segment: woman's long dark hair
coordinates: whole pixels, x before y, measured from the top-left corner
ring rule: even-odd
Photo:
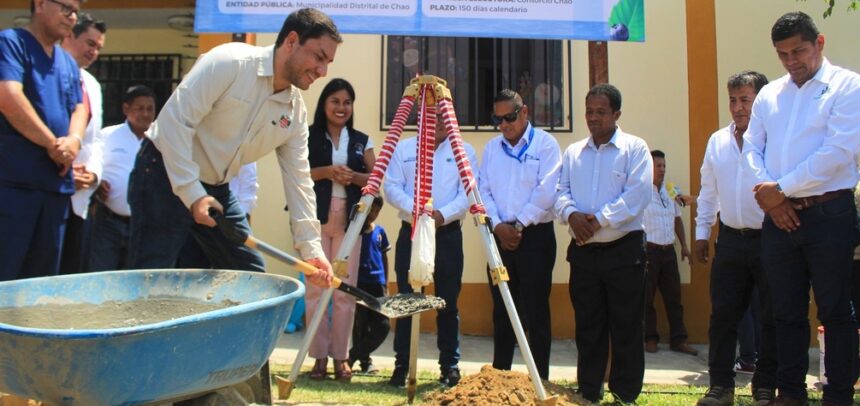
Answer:
[[[326,130],[327,120],[325,113],[325,104],[328,97],[341,90],[346,90],[353,103],[355,102],[355,92],[351,84],[344,79],[338,78],[334,78],[325,86],[320,95],[315,111],[313,123],[310,127],[310,133],[318,131],[324,134]],[[352,131],[353,128],[354,109],[346,123],[346,127]]]

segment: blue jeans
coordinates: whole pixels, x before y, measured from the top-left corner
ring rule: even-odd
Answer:
[[[128,264],[129,269],[173,268],[190,232],[203,250],[214,268],[257,271],[264,271],[263,259],[256,251],[228,239],[219,229],[195,224],[189,210],[172,191],[160,152],[150,141],[145,140],[136,158],[135,166],[130,176],[128,198],[132,213],[130,229]],[[214,186],[203,184],[207,193],[215,198],[224,208],[223,218],[250,234],[250,227],[245,214],[240,207],[237,199],[230,192],[228,184]]]
[[[89,261],[86,271],[91,272],[125,269],[129,237],[129,225],[130,217],[125,217],[115,214],[104,204],[96,203],[92,212]]]
[[[459,316],[457,302],[461,287],[464,262],[462,233],[459,222],[440,227],[436,231],[436,250],[434,279],[435,295],[445,300],[447,308],[437,311],[437,346],[439,350],[439,362],[441,373],[447,373],[450,368],[457,367],[460,358],[459,343]],[[411,255],[411,226],[407,223],[403,223],[398,236],[395,251],[395,268],[399,293],[412,293],[413,289],[409,283],[408,273]],[[411,317],[397,319],[394,338],[395,368],[408,368],[410,345]]]
[[[853,385],[858,373],[858,336],[851,303],[851,289],[853,252],[858,236],[855,205],[852,194],[847,191],[835,199],[797,211],[801,226],[795,232],[786,232],[778,229],[770,218],[766,217],[763,225],[762,262],[771,288],[773,309],[777,332],[777,350],[778,364],[777,383],[780,394],[795,398],[807,397],[805,379],[809,362],[807,353],[810,343],[808,312],[810,284],[813,290],[817,306],[817,315],[825,329],[825,343],[827,354],[825,361],[828,383],[824,388],[824,400],[847,405],[852,403],[854,392]]]

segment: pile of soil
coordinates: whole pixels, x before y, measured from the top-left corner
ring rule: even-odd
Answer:
[[[489,365],[484,365],[481,369],[480,373],[466,376],[460,381],[458,385],[446,391],[434,393],[426,396],[426,400],[434,404],[448,406],[471,405],[531,405],[536,404],[537,396],[528,375],[520,372],[496,370]],[[557,405],[584,405],[588,403],[570,389],[544,381],[544,386],[549,396],[558,396]]]

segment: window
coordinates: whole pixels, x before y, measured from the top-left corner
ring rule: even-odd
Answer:
[[[534,125],[550,130],[571,131],[571,105],[569,87],[564,84],[570,83],[570,44],[557,40],[539,40],[402,36],[385,36],[383,42],[383,66],[382,129],[387,128],[392,121],[404,89],[416,75],[431,74],[447,80],[462,131],[491,131],[490,115],[494,96],[505,87],[516,90],[529,108],[529,118]],[[409,123],[414,125],[416,112],[414,108]]]
[[[98,79],[102,87],[103,101],[103,125],[108,126],[122,123],[125,119],[122,109],[122,97],[126,90],[133,85],[145,85],[151,88],[156,94],[156,112],[160,110],[180,81],[182,69],[182,55],[174,54],[117,54],[113,55],[102,55],[87,70]]]

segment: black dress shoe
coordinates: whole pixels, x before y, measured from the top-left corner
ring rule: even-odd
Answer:
[[[406,386],[406,380],[408,372],[407,368],[400,367],[396,367],[393,372],[391,377],[389,380],[389,385],[396,387],[401,387],[401,388]]]
[[[461,378],[460,371],[458,367],[451,367],[448,371],[443,373],[440,377],[439,382],[449,387],[456,386],[459,382]]]

